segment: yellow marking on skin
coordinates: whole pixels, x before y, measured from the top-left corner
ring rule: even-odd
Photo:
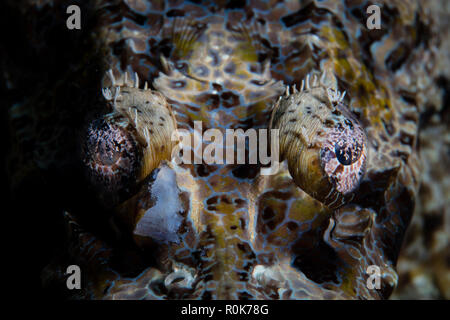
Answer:
[[[224,177],[220,175],[215,175],[210,178],[210,184],[216,192],[228,192],[234,190],[236,180],[230,177]]]
[[[225,226],[225,230],[226,229],[228,233],[235,235],[241,238],[242,238],[243,234],[243,230],[240,227],[240,222],[239,220],[242,216],[242,212],[236,212],[236,208],[232,205],[228,205],[227,212],[223,211],[220,212],[227,214],[222,218],[224,222]],[[238,228],[233,229],[229,228],[232,226],[236,226]],[[231,208],[232,206],[231,211],[230,210],[230,206]]]
[[[235,73],[235,77],[236,77],[242,80],[243,79],[249,79],[251,78],[249,73],[245,70],[237,68],[236,72]]]
[[[271,238],[272,237],[281,239],[277,241],[281,241],[284,242],[284,246],[289,244],[296,240],[298,236],[298,234],[294,231],[289,230],[286,224],[284,224],[275,230],[275,232],[271,234]]]
[[[237,118],[242,119],[246,117],[248,113],[248,109],[247,107],[239,106],[237,107],[235,107],[232,112],[235,114]]]
[[[258,61],[258,56],[251,43],[243,42],[238,45],[235,52],[237,60],[240,61],[249,63]]]
[[[215,205],[216,209],[221,213],[226,214],[231,214],[235,211],[235,207],[233,204],[223,203],[225,202],[220,202],[220,203]]]
[[[250,114],[254,114],[255,115],[255,119],[259,120],[259,116],[263,113],[268,111],[269,104],[268,101],[264,100],[262,101],[260,101],[251,105],[251,109]]]
[[[186,57],[189,53],[194,51],[202,45],[201,42],[197,42],[194,36],[189,42],[182,44],[183,42],[186,38],[186,34],[182,32],[179,32],[174,34],[173,43],[175,44],[175,48],[174,52],[177,56],[182,57]]]
[[[195,81],[194,90],[198,92],[206,91],[207,87],[205,83],[200,81]]]
[[[206,115],[200,113],[194,112],[187,109],[183,112],[193,121],[203,121],[207,119],[209,118],[204,116]]]
[[[212,226],[212,230],[211,230],[215,237],[215,243],[214,250],[211,250],[210,255],[215,254],[215,259],[216,263],[213,268],[213,276],[216,281],[218,281],[216,293],[219,298],[223,298],[227,297],[227,292],[231,291],[232,293],[235,285],[238,280],[237,275],[232,270],[236,263],[237,262],[242,260],[242,252],[235,246],[241,241],[236,237],[230,237],[228,232],[225,230],[224,226],[220,224],[218,215],[209,213],[205,211],[203,211],[204,216],[208,221],[208,225]]]
[[[245,89],[247,84],[243,82],[241,82],[242,80],[238,81],[229,82],[226,87],[229,89],[230,89],[241,92]]]
[[[342,277],[343,278],[342,283],[339,287],[342,291],[350,295],[351,296],[355,296],[355,286],[353,280],[357,276],[356,269],[350,268],[346,268]]]
[[[317,201],[308,196],[303,199],[297,200],[292,203],[290,210],[288,215],[290,219],[297,221],[302,222],[308,221],[314,219],[318,215],[328,218],[331,211]]]
[[[347,90],[352,98],[352,107],[361,109],[365,118],[369,120],[376,130],[384,130],[382,122],[382,119],[388,121],[392,119],[390,100],[387,91],[383,85],[378,83],[375,85],[372,75],[365,65],[361,65],[354,57],[351,49],[344,36],[342,31],[325,26],[321,30],[321,35],[331,43],[330,48],[327,50],[331,58],[336,75],[351,85]],[[362,89],[366,93],[363,95],[359,94]],[[385,105],[387,104],[390,110],[386,110]],[[346,58],[338,58],[343,55]]]

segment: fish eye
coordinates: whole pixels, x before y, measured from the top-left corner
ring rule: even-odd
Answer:
[[[339,141],[335,144],[335,151],[336,157],[341,164],[347,166],[352,164],[356,162],[361,156],[362,151],[362,147],[360,143],[354,138],[350,141],[343,139]]]
[[[102,89],[103,96],[112,107],[112,112],[107,114],[92,122],[88,128],[82,142],[82,158],[89,182],[94,188],[101,203],[107,207],[111,207],[116,205],[127,198],[137,185],[159,166],[161,161],[170,159],[172,150],[177,141],[172,141],[172,133],[176,131],[176,122],[170,106],[162,95],[157,92],[147,89],[147,83],[143,89],[139,89],[139,79],[136,73],[134,84],[128,81],[127,72],[123,76],[123,80],[115,79],[111,71],[107,74],[111,79],[112,86]]]
[[[314,198],[326,205],[333,208],[341,206],[347,202],[359,185],[365,171],[367,155],[367,139],[363,128],[343,102],[343,94],[327,87],[324,83],[313,76],[311,79],[307,77],[306,89],[289,93],[278,101],[272,114],[271,128],[276,128],[280,130],[280,155],[287,160],[290,173],[297,186]]]

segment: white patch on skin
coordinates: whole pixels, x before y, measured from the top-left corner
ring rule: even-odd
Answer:
[[[173,170],[166,166],[162,166],[157,175],[156,179],[149,189],[152,198],[156,199],[155,205],[147,210],[135,227],[134,234],[141,236],[148,237],[163,242],[174,242],[179,243],[178,230],[182,222],[183,218],[179,213],[182,209],[182,205],[178,196],[179,191],[177,187],[175,174]]]
[[[266,267],[265,267],[262,265],[256,265],[253,270],[252,275],[253,278],[257,280],[257,282],[263,282],[264,272],[266,271]]]
[[[279,282],[283,280],[283,278],[277,269],[272,267],[268,267],[261,265],[256,265],[253,270],[252,273],[252,277],[260,284],[264,286],[271,281],[274,281]]]
[[[193,285],[196,278],[195,270],[184,265],[174,262],[173,272],[168,275],[164,281],[164,285],[169,289],[174,288],[184,288],[191,289]]]

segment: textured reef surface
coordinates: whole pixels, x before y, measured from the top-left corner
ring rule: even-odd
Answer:
[[[216,1],[61,1],[3,1],[0,16],[7,44],[1,51],[3,120],[8,150],[5,165],[14,212],[22,220],[20,232],[25,243],[17,249],[36,263],[34,274],[46,295],[75,299],[324,299],[450,298],[449,216],[450,212],[450,135],[449,126],[450,46],[448,1]],[[178,163],[173,160],[173,134],[182,129],[195,139],[196,121],[202,122],[201,134],[210,128],[225,133],[227,129],[279,129],[280,170],[274,175],[261,175],[264,164]],[[83,271],[82,290],[67,291],[65,269],[75,263]],[[68,30],[66,8],[73,3],[81,8],[81,30]],[[366,8],[374,3],[381,8],[381,29],[368,29]],[[367,286],[370,266],[376,266],[381,274],[378,289]],[[249,148],[244,148],[244,158],[250,158]]]

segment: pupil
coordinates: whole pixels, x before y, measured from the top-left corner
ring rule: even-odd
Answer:
[[[105,165],[110,166],[117,162],[120,156],[120,153],[110,146],[110,142],[108,141],[104,141],[100,144],[99,149],[99,151],[98,149],[100,162],[104,164]]]
[[[338,160],[341,164],[346,165],[350,165],[355,162],[360,158],[361,154],[361,146],[354,140],[353,139],[353,143],[349,143],[346,141],[340,141],[335,144],[335,153]]]

